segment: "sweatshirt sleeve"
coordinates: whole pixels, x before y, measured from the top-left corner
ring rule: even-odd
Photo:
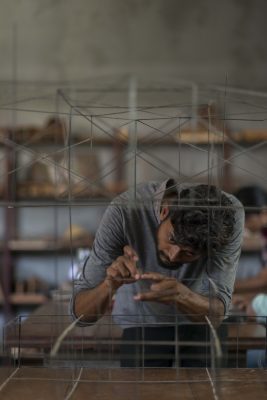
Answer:
[[[207,272],[207,276],[203,280],[201,294],[203,294],[210,297],[211,302],[214,297],[218,297],[223,302],[226,315],[228,311],[231,303],[237,268],[241,251],[241,246],[243,238],[244,226],[244,210],[240,202],[232,196],[233,205],[236,209],[235,216],[234,230],[232,235],[227,244],[213,255],[207,258],[207,264],[206,268]]]
[[[123,248],[125,244],[124,223],[122,212],[119,206],[112,203],[107,207],[96,234],[90,255],[85,262],[83,268],[80,278],[74,281],[73,292],[70,306],[70,310],[73,316],[76,317],[74,313],[74,299],[78,293],[84,290],[93,288],[100,284],[105,278],[106,274],[106,270],[117,257],[123,254]]]

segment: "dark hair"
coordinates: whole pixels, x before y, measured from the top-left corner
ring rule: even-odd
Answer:
[[[265,190],[259,186],[253,185],[249,185],[251,186],[245,186],[239,189],[235,194],[235,195],[243,205],[245,208],[248,207],[254,208],[252,209],[246,209],[246,214],[258,214],[261,212],[261,208],[267,206],[267,194]]]
[[[209,186],[203,184],[184,189],[180,192],[176,205],[170,207],[170,215],[171,222],[174,228],[174,235],[176,242],[182,245],[188,246],[201,253],[208,254],[208,248],[210,252],[214,252],[227,243],[232,234],[235,221],[235,211],[229,198],[224,193],[214,186]]]

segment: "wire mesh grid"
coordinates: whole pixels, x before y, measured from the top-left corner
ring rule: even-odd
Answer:
[[[74,280],[74,256],[76,241],[73,231],[75,208],[91,209],[99,207],[105,208],[116,195],[127,189],[131,191],[131,202],[124,203],[122,198],[115,197],[113,205],[136,207],[146,207],[146,203],[158,200],[153,198],[139,199],[136,190],[138,183],[150,180],[164,180],[171,177],[175,179],[178,188],[184,184],[203,183],[232,191],[245,182],[257,182],[266,187],[265,166],[266,95],[228,88],[199,86],[188,82],[150,83],[138,81],[132,78],[92,84],[89,89],[71,86],[59,89],[42,87],[44,95],[40,97],[40,87],[26,88],[31,92],[27,97],[24,85],[17,85],[16,91],[10,91],[11,99],[2,104],[0,112],[10,129],[2,128],[1,141],[8,152],[3,154],[1,162],[6,167],[1,177],[9,185],[1,203],[4,210],[44,208],[50,209],[53,216],[53,235],[51,240],[55,245],[55,279],[59,280],[58,254],[63,245],[70,254],[72,292]],[[120,330],[110,318],[101,326],[80,328],[74,327],[62,341],[56,356],[51,358],[51,352],[66,325],[68,311],[57,309],[57,315],[38,316],[28,324],[26,317],[21,316],[5,328],[4,353],[13,364],[5,368],[2,390],[6,390],[13,381],[28,386],[32,379],[45,381],[59,398],[75,398],[76,383],[83,387],[94,382],[94,393],[103,399],[106,394],[102,390],[103,383],[124,383],[128,385],[134,380],[134,395],[128,387],[127,395],[138,397],[147,383],[168,383],[177,396],[180,389],[187,392],[182,397],[201,398],[201,389],[205,393],[208,382],[211,398],[224,398],[223,381],[228,385],[238,387],[238,382],[249,381],[253,383],[267,380],[263,369],[246,379],[246,372],[230,372],[236,374],[233,379],[221,368],[225,358],[221,348],[222,343],[218,337],[215,316],[211,313],[205,323],[205,332],[209,332],[204,348],[210,348],[205,371],[191,372],[181,367],[179,323],[175,324],[174,355],[174,365],[168,373],[144,367],[143,350],[147,316],[140,307],[139,316],[142,320],[141,332],[132,340],[141,347],[134,349],[134,356],[138,358],[139,368],[129,372],[117,368],[120,360],[117,351],[120,341]],[[46,166],[49,176],[46,189],[43,181],[32,182],[27,186],[28,173],[35,165]],[[235,352],[231,354],[231,367],[240,367],[240,349],[239,330],[244,322],[238,321],[238,325],[232,322],[232,328],[236,333]],[[63,244],[59,237],[60,225],[60,208],[64,208],[69,228],[67,239]],[[23,336],[24,330],[34,331],[34,326],[49,333],[48,348],[42,337],[28,336],[25,343]],[[25,348],[29,359],[37,360],[37,368],[28,368],[24,363]],[[121,386],[106,386],[113,396],[125,394]],[[20,121],[30,121],[33,125],[30,134],[28,128],[23,129]],[[211,312],[217,288],[210,287]],[[102,329],[112,335],[98,339],[97,334]],[[89,166],[84,171],[78,163],[83,159]],[[45,125],[35,130],[35,122],[41,120]],[[39,373],[48,375],[47,379],[38,377]],[[4,287],[4,294],[7,300],[9,291]],[[86,337],[86,329],[91,331],[92,336]],[[19,177],[19,184],[15,181],[14,176]],[[260,330],[264,326],[255,323]],[[90,245],[87,237],[85,247]],[[12,239],[10,232],[6,239]],[[194,389],[190,382],[195,382]]]

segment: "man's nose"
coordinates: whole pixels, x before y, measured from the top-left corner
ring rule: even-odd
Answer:
[[[169,249],[168,256],[169,254],[169,258],[171,262],[176,261],[177,258],[180,252],[180,247],[177,245],[172,245]]]

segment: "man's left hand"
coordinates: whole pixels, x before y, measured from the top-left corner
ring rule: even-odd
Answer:
[[[155,301],[164,303],[169,304],[174,303],[179,295],[181,295],[181,290],[180,286],[183,287],[185,286],[183,285],[174,278],[165,276],[161,274],[157,273],[146,273],[142,274],[140,279],[149,280],[153,282],[150,287],[150,291],[142,293],[138,293],[138,294],[134,296],[134,299],[138,301]]]

